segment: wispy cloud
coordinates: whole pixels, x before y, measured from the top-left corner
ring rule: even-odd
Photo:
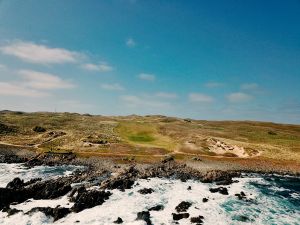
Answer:
[[[209,103],[213,102],[214,100],[214,98],[208,95],[200,93],[190,93],[188,97],[189,97],[189,101],[194,102]]]
[[[128,38],[126,41],[126,45],[131,48],[136,46],[136,41],[132,38]]]
[[[2,70],[7,68],[6,65],[2,64],[0,64],[0,69],[2,69]]]
[[[154,100],[137,96],[133,95],[124,95],[120,97],[121,99],[127,106],[137,108],[143,107],[156,108],[164,108],[172,106],[167,102]]]
[[[36,44],[32,42],[16,41],[4,46],[0,47],[0,51],[4,54],[14,56],[22,60],[30,63],[43,64],[52,64],[69,63],[73,63],[78,61],[82,56],[80,53],[61,48],[52,48],[45,45]]]
[[[113,70],[113,67],[109,65],[106,63],[103,62],[99,64],[90,64],[92,63],[83,64],[81,67],[86,70],[92,71],[105,72],[109,72]]]
[[[177,94],[173,93],[165,92],[159,92],[154,95],[161,98],[171,99],[173,99],[177,98]]]
[[[153,74],[143,73],[141,73],[138,75],[139,79],[149,81],[154,81],[156,78],[157,77]]]
[[[226,96],[228,101],[232,103],[244,103],[249,101],[253,99],[253,96],[242,92],[235,92],[237,93],[232,93]]]
[[[224,86],[226,84],[219,82],[207,82],[209,83],[205,83],[204,86],[208,88],[216,88]]]
[[[257,90],[259,87],[260,86],[256,83],[246,83],[241,85],[241,90],[251,90],[249,91],[253,90]]]
[[[36,89],[52,90],[53,89],[65,89],[74,88],[75,86],[74,84],[69,81],[64,80],[59,77],[56,75],[51,74],[37,71],[29,70],[21,70],[17,73],[23,78],[23,82],[22,82],[24,86]]]
[[[16,83],[4,82],[0,82],[0,96],[12,96],[31,97],[43,97],[51,95],[48,93],[36,90],[23,86],[20,84]]]
[[[101,88],[106,90],[117,91],[121,91],[126,89],[121,85],[117,83],[112,83],[114,84],[101,84]]]

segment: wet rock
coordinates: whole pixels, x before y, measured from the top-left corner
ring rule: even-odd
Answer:
[[[7,184],[6,188],[13,189],[19,189],[23,187],[24,185],[24,181],[17,177],[18,178],[15,178]]]
[[[137,176],[139,173],[139,171],[133,166],[128,169],[125,170],[119,174],[115,177],[113,177],[103,182],[102,181],[101,188],[110,189],[118,189],[122,191],[123,191],[126,189],[131,189],[134,183],[137,178]]]
[[[112,194],[109,192],[93,190],[88,191],[84,188],[81,189],[78,189],[81,191],[78,191],[76,196],[74,197],[73,195],[72,201],[76,202],[75,203],[71,209],[71,210],[75,212],[79,212],[85,209],[94,207],[95,206],[103,204],[109,197]]]
[[[246,194],[242,191],[239,193],[234,195],[237,196],[239,200],[245,200],[246,198]]]
[[[183,219],[184,218],[188,218],[189,217],[189,213],[181,213],[175,214],[177,213],[172,213],[173,219],[173,220],[177,221]]]
[[[57,206],[59,207],[54,208],[48,207],[38,207],[32,208],[29,212],[25,213],[30,215],[36,212],[43,212],[46,216],[50,216],[54,218],[54,221],[58,220],[64,217],[70,213],[71,212],[70,209]]]
[[[204,217],[200,215],[197,217],[191,217],[190,221],[191,223],[202,224],[203,222]]]
[[[192,189],[191,186],[188,186],[187,190],[191,190]]]
[[[240,173],[235,171],[225,171],[217,170],[208,171],[208,172],[202,176],[200,180],[205,183],[218,182],[227,182],[225,183],[230,184],[233,182],[232,179],[233,177],[237,177],[240,176]]]
[[[137,191],[141,194],[150,194],[154,192],[155,191],[151,188],[144,188]]]
[[[22,157],[16,156],[18,155],[8,154],[0,154],[0,163],[22,163],[26,162],[27,159]]]
[[[215,188],[211,188],[208,190],[212,193],[217,193],[217,192],[224,195],[228,195],[228,189],[224,187],[219,187]]]
[[[202,201],[204,203],[208,202],[208,198],[203,198]]]
[[[123,222],[122,218],[118,217],[117,220],[114,221],[115,224],[122,224]]]
[[[175,209],[176,209],[177,212],[186,212],[192,204],[192,203],[186,201],[182,201],[179,205],[177,205]]]
[[[157,205],[148,209],[150,210],[148,211],[160,211],[164,209],[164,206],[162,205]]]
[[[8,216],[10,216],[20,212],[21,212],[23,211],[14,208],[6,207],[5,208],[4,207],[2,211],[5,212],[7,212]]]
[[[137,219],[135,220],[143,220],[145,221],[147,225],[152,225],[152,223],[150,219],[150,215],[149,211],[141,211],[143,212],[138,212],[137,215]]]
[[[66,194],[71,190],[70,181],[66,178],[58,178],[60,179],[53,180],[41,181],[25,186],[19,179],[15,179],[9,184],[9,188],[0,188],[0,211],[4,207],[9,206],[12,202],[20,203],[25,201],[30,198],[37,199],[53,199],[62,196]],[[13,188],[18,187],[15,189]]]

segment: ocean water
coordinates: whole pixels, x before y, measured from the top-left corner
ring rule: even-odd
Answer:
[[[179,220],[177,224],[191,224],[190,218],[200,215],[204,217],[204,224],[209,224],[213,225],[222,224],[288,224],[300,224],[300,178],[285,176],[264,176],[256,174],[248,174],[236,179],[239,182],[226,186],[230,195],[223,195],[219,193],[210,193],[209,188],[217,186],[213,184],[206,184],[192,180],[184,181],[156,178],[138,180],[132,189],[122,192],[118,190],[111,190],[112,194],[109,199],[103,204],[90,209],[87,209],[79,213],[72,213],[64,218],[54,222],[52,218],[46,216],[42,213],[38,212],[31,215],[26,215],[22,213],[18,213],[8,218],[6,212],[0,212],[0,224],[23,225],[54,224],[84,224],[91,225],[112,224],[119,216],[124,220],[123,224],[131,225],[138,224],[142,225],[146,222],[136,220],[137,213],[148,209],[159,204],[164,206],[163,211],[150,211],[151,220],[154,225],[171,224],[175,224],[172,218],[172,213],[176,212],[175,207],[182,201],[188,201],[193,204],[188,210],[190,217],[186,219]],[[70,174],[76,168],[68,167],[58,167],[54,168],[42,167],[37,167],[27,170],[22,166],[15,164],[8,165],[0,164],[0,186],[5,186],[13,177],[18,176],[24,180],[34,177],[39,177],[48,178],[52,176],[61,176]],[[67,195],[60,198],[52,200],[32,200],[19,204],[10,207],[20,209],[25,212],[29,211],[32,207],[45,206],[55,207],[59,205],[63,207],[72,207],[73,203],[69,202]],[[151,188],[155,191],[151,194],[143,195],[137,191],[143,188]],[[246,195],[246,199],[240,200],[234,195],[243,191]],[[203,203],[202,198],[208,198],[208,202]],[[190,185],[191,189],[187,190]]]

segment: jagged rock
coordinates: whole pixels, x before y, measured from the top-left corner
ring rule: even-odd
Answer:
[[[71,190],[70,181],[68,181],[68,178],[60,178],[55,180],[50,180],[37,182],[29,185],[20,187],[21,184],[20,181],[17,181],[19,188],[14,189],[12,188],[0,188],[0,211],[4,207],[9,206],[12,202],[20,203],[26,200],[31,198],[36,199],[53,199],[62,196],[66,194]],[[11,181],[9,187],[14,187],[15,183]]]
[[[215,170],[211,170],[213,171],[209,171],[201,177],[200,181],[206,183],[217,182],[221,182],[221,181],[225,182],[225,181],[229,184],[231,184],[233,182],[232,179],[233,177],[237,177],[240,176],[240,173],[235,171],[227,171]]]
[[[192,189],[191,186],[188,186],[187,190],[191,190]]]
[[[150,215],[149,211],[141,211],[143,212],[138,212],[137,215],[137,219],[135,220],[143,220],[145,221],[147,225],[152,225],[152,223],[150,219]]]
[[[20,212],[21,212],[23,211],[14,208],[6,207],[5,208],[4,207],[2,211],[5,212],[7,212],[8,216],[10,216]]]
[[[177,205],[175,209],[176,209],[177,212],[186,212],[192,204],[192,203],[186,201],[182,201],[179,205]]]
[[[122,218],[118,217],[117,220],[114,221],[115,224],[122,224],[123,222]]]
[[[203,222],[204,217],[200,215],[201,216],[195,217],[191,217],[190,222],[191,220],[191,224],[192,223],[202,224]]]
[[[173,213],[172,212],[173,220],[179,221],[177,220],[180,220],[184,218],[188,218],[189,217],[189,213],[181,213],[175,214],[177,213]]]
[[[246,194],[242,191],[239,193],[234,195],[237,196],[239,200],[242,200],[246,199]]]
[[[174,161],[174,156],[168,155],[170,156],[166,156],[165,159],[162,160],[162,163],[166,163],[172,161]]]
[[[19,189],[23,187],[24,185],[24,181],[17,177],[18,178],[15,178],[7,184],[6,188],[13,189]]]
[[[144,188],[137,191],[141,194],[150,194],[154,192],[155,191],[151,188]]]
[[[28,212],[25,214],[32,214],[36,212],[43,212],[46,216],[50,216],[54,218],[54,221],[58,220],[64,217],[70,213],[71,212],[69,208],[59,207],[59,206],[55,208],[47,207],[37,207],[33,208]]]
[[[81,188],[77,193],[77,195],[71,199],[71,200],[75,202],[75,203],[71,209],[71,210],[75,212],[79,212],[85,209],[94,207],[95,206],[103,204],[109,197],[112,194],[109,192],[93,190],[88,191],[84,188]]]
[[[211,188],[208,190],[212,193],[217,193],[217,192],[224,195],[228,195],[228,189],[224,187],[219,187],[215,188]]]
[[[150,210],[148,211],[160,211],[164,209],[164,206],[162,205],[157,205],[148,209]]]

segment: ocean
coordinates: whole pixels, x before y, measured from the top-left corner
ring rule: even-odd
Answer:
[[[176,213],[175,207],[182,201],[187,201],[191,203],[190,208],[186,211],[190,214],[189,218],[185,218],[178,221],[178,224],[191,224],[190,217],[204,216],[203,224],[219,225],[238,224],[270,224],[283,225],[300,224],[300,177],[272,175],[250,174],[243,174],[241,178],[236,178],[233,184],[222,186],[228,188],[228,195],[224,195],[220,193],[211,193],[209,189],[219,187],[214,184],[204,183],[194,180],[187,180],[185,183],[179,180],[162,178],[141,179],[136,181],[133,188],[124,191],[112,190],[112,194],[108,200],[102,204],[93,208],[84,210],[78,213],[71,213],[65,217],[57,221],[53,222],[53,218],[45,216],[43,213],[39,212],[29,215],[25,213],[34,207],[55,207],[59,205],[68,208],[72,207],[73,203],[69,202],[68,195],[52,200],[35,200],[31,199],[23,203],[19,204],[11,205],[11,208],[15,208],[23,211],[8,217],[6,212],[0,212],[0,224],[23,225],[58,224],[85,224],[90,225],[113,224],[118,217],[122,218],[123,224],[132,225],[145,224],[145,222],[140,220],[136,220],[138,212],[145,211],[154,206],[160,205],[164,206],[162,211],[150,211],[150,218],[153,225],[161,225],[176,224],[172,217],[172,213]],[[57,166],[53,167],[43,166],[39,166],[28,169],[21,164],[0,164],[0,187],[5,187],[15,176],[27,181],[33,178],[39,178],[48,179],[60,176],[68,176],[75,170],[79,168],[75,166]],[[155,191],[150,194],[141,195],[138,191],[144,188],[151,188]],[[97,186],[92,186],[91,189],[97,189]],[[207,202],[202,202],[205,197]],[[240,193],[240,197],[235,195]]]

